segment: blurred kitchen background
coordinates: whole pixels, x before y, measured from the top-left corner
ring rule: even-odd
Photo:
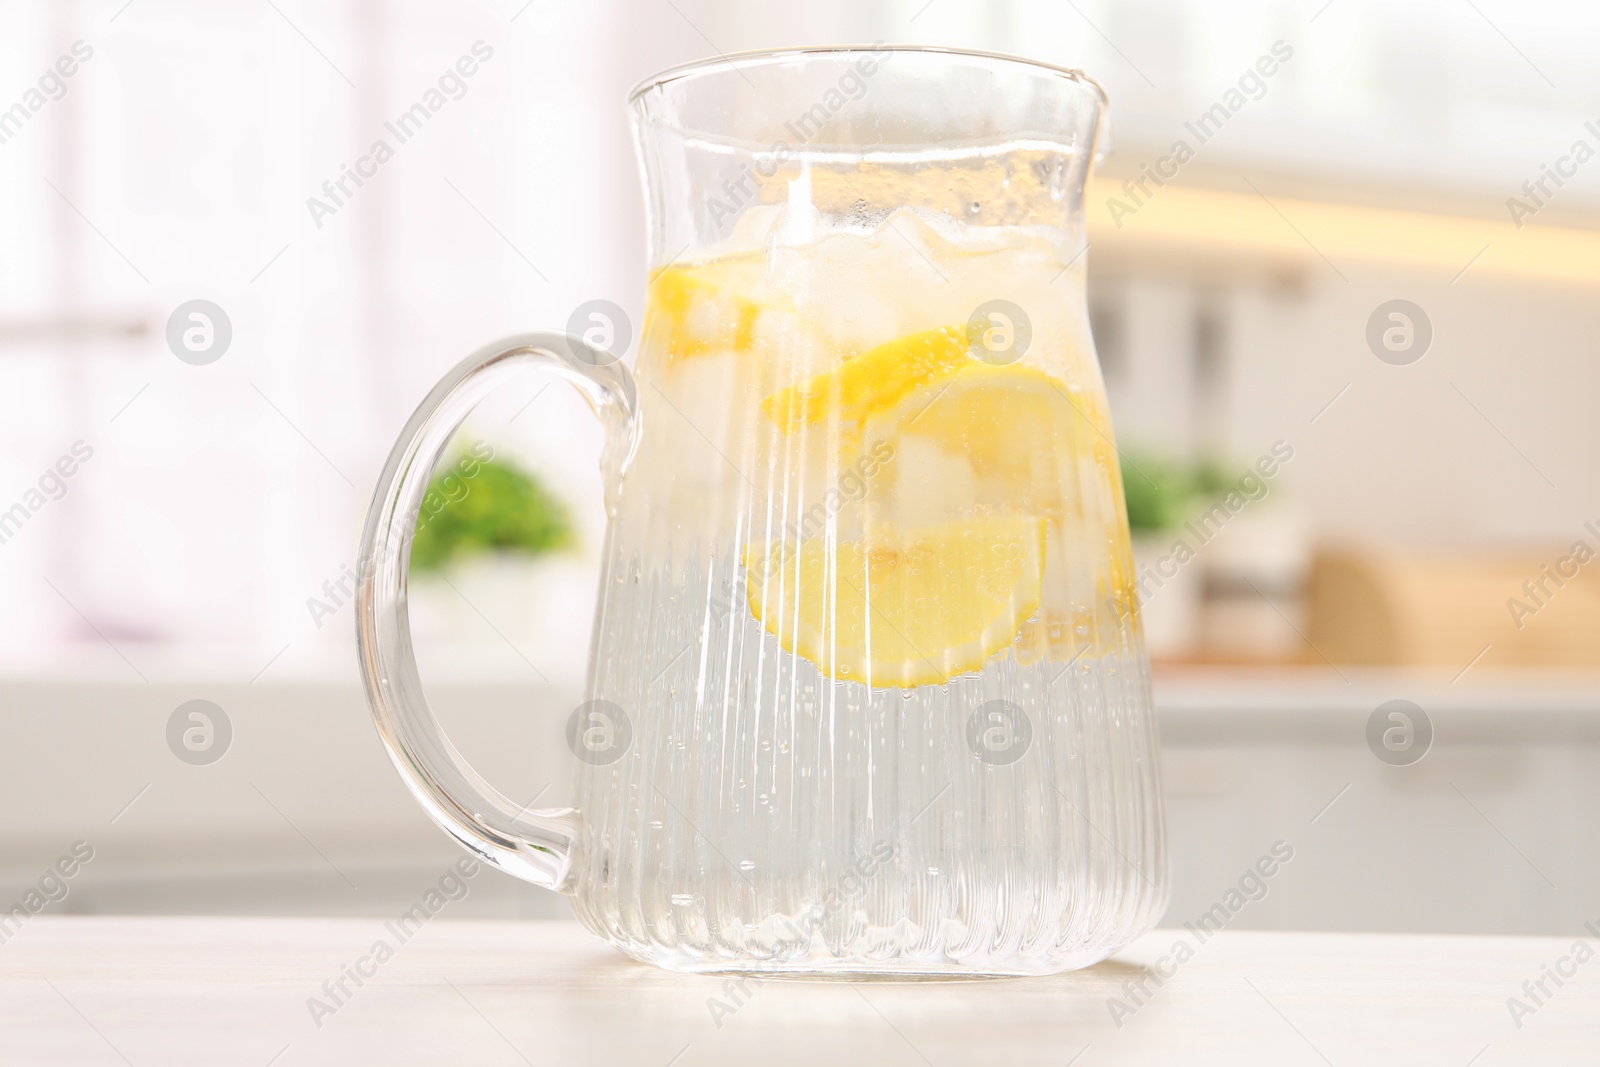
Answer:
[[[1599,917],[1600,579],[1600,420],[1600,8],[1574,2],[858,0],[775,6],[704,0],[451,2],[114,0],[7,5],[0,20],[0,215],[0,511],[23,505],[0,542],[0,900],[9,905],[80,838],[96,851],[55,911],[387,915],[406,907],[455,855],[388,767],[357,685],[348,574],[374,478],[406,415],[438,377],[476,345],[517,329],[564,326],[579,304],[606,298],[638,320],[644,285],[642,205],[622,101],[631,85],[664,66],[745,49],[880,40],[1006,51],[1090,71],[1112,98],[1111,149],[1088,193],[1091,312],[1123,452],[1163,728],[1176,886],[1169,925],[1207,909],[1274,840],[1291,841],[1297,857],[1237,926],[1561,934]],[[597,430],[574,392],[533,382],[484,406],[462,435],[495,450],[494,489],[436,535],[417,583],[419,655],[453,740],[507,794],[559,806],[574,764],[560,737],[582,690],[601,525]],[[330,214],[306,206],[478,41],[491,53],[424,127]],[[452,915],[565,916],[566,903],[491,872]],[[196,299],[220,308],[232,336],[212,363],[175,359],[168,319]],[[180,759],[168,721],[193,699],[223,709],[213,763]],[[1405,699],[1422,760],[1368,741],[1375,711]]]

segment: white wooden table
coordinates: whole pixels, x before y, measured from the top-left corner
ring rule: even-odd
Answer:
[[[600,1064],[639,1067],[868,1063],[875,1066],[976,1064],[1052,1067],[1124,1064],[1420,1065],[1446,1067],[1600,1063],[1600,958],[1582,964],[1518,1029],[1505,1002],[1571,950],[1575,939],[1226,932],[1204,943],[1135,1014],[1114,1023],[1108,1004],[1187,932],[1159,930],[1114,960],[1086,971],[1047,979],[925,982],[776,980],[738,990],[728,979],[676,975],[635,964],[569,923],[432,921],[385,962],[361,964],[374,974],[336,1005],[322,987],[394,934],[377,920],[38,917],[0,946],[0,1064],[267,1066]],[[337,1009],[316,1022],[307,1003],[314,996]]]

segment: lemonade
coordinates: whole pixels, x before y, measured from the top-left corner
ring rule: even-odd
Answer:
[[[903,208],[869,231],[838,230],[797,245],[783,240],[797,228],[783,208],[747,214],[724,254],[655,271],[638,373],[643,387],[658,391],[679,418],[647,429],[640,454],[665,456],[681,470],[684,448],[703,452],[705,479],[674,497],[676,506],[716,514],[743,570],[741,600],[782,647],[816,665],[828,678],[897,687],[945,683],[1010,647],[1023,663],[1041,657],[1064,661],[1133,611],[1115,455],[1096,363],[1059,232],[1013,228],[951,232]],[[1014,308],[994,320],[980,311],[999,299]],[[865,456],[876,457],[871,477],[859,474]]]
[[[1107,915],[1105,907],[1151,908],[1152,896],[1127,887],[1160,860],[1137,812],[1151,781],[1146,686],[1115,447],[1085,315],[1081,258],[1062,231],[1044,227],[965,227],[908,209],[855,225],[791,206],[752,208],[723,244],[654,271],[636,373],[647,413],[614,510],[593,662],[628,666],[595,673],[595,693],[631,717],[632,746],[614,767],[584,768],[578,791],[587,848],[603,855],[577,889],[579,916],[610,939],[691,969],[740,955],[815,968],[866,954],[911,971],[1023,958],[1031,969],[1092,959],[1147,914]]]

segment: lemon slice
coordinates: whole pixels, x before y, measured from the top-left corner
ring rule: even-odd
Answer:
[[[899,433],[934,438],[945,451],[966,455],[980,476],[1002,476],[1032,467],[1040,456],[1092,458],[1097,464],[1114,465],[1115,452],[1108,418],[1097,398],[1086,390],[1076,389],[1040,369],[1018,364],[997,367],[973,359],[943,387],[910,397],[897,413]]]
[[[1120,470],[1109,417],[1099,390],[1073,386],[1037,368],[1019,364],[996,366],[973,360],[946,384],[916,391],[893,411],[868,423],[867,437],[898,435],[901,485],[895,488],[915,500],[934,495],[929,486],[959,486],[970,500],[1001,513],[1038,515],[1048,520],[1053,554],[1046,578],[1054,606],[1023,627],[1016,654],[1023,663],[1042,655],[1068,660],[1081,651],[1081,635],[1105,633],[1138,616],[1138,598],[1123,507]],[[911,459],[922,460],[911,483],[905,485]],[[1062,602],[1078,605],[1063,615]]]
[[[919,387],[951,378],[968,362],[969,340],[966,324],[909,334],[870,349],[828,371],[768,396],[762,403],[763,412],[787,433],[832,416],[844,425],[860,425],[870,414],[890,408]]]
[[[827,677],[880,687],[912,687],[946,682],[959,674],[979,670],[990,657],[1012,644],[1024,623],[1040,609],[1046,532],[1044,519],[1022,516],[950,522],[871,541],[802,540],[798,545],[751,546],[745,553],[749,610],[786,650],[817,665]]]
[[[1038,368],[1022,365],[994,366],[972,359],[949,382],[915,391],[891,412],[868,422],[867,437],[889,437],[909,444],[922,440],[969,474],[981,502],[1002,511],[1047,515],[1058,521],[1065,515],[1097,515],[1108,521],[1117,514],[1116,500],[1120,498],[1119,465],[1108,414],[1096,390],[1073,386]]]
[[[691,357],[710,352],[748,352],[755,345],[756,323],[764,305],[747,294],[759,279],[760,261],[752,257],[667,266],[650,279],[646,332],[660,331],[667,354],[673,359]]]

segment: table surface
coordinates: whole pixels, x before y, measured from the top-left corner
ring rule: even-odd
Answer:
[[[0,1063],[98,1065],[449,1065],[586,1064],[640,1067],[869,1063],[877,1067],[966,1063],[1088,1067],[1118,1064],[1429,1065],[1600,1064],[1600,959],[1571,957],[1577,939],[1223,932],[1202,943],[1186,930],[1158,930],[1112,960],[1084,971],[1049,978],[966,981],[771,980],[738,988],[736,979],[673,974],[632,962],[569,922],[432,921],[380,963],[361,964],[374,975],[332,997],[322,988],[396,934],[380,920],[61,917],[33,918],[0,947]],[[1536,1003],[1521,987],[1556,965],[1574,974]],[[1149,975],[1181,939],[1194,951],[1159,988]],[[1137,1005],[1125,984],[1142,980],[1152,994]],[[1513,1019],[1509,997],[1519,997],[1531,1010]]]

